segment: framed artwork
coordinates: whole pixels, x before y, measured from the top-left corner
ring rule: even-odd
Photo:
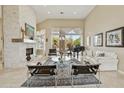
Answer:
[[[109,47],[124,47],[124,27],[122,27],[109,31],[106,32],[106,46]]]
[[[93,38],[93,44],[95,47],[99,47],[103,46],[103,33],[98,33],[100,34],[96,34]]]
[[[25,24],[25,35],[28,39],[33,40],[34,40],[34,34],[35,28],[32,26],[26,23]]]

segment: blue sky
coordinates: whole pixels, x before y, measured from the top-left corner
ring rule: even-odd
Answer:
[[[80,35],[66,35],[66,38],[72,38],[74,40],[78,39],[79,37],[80,39]]]

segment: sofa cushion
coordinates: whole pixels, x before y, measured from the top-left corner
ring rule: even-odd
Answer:
[[[111,59],[112,58],[117,59],[117,57],[116,53],[112,52],[100,51],[96,51],[95,57],[107,57]]]

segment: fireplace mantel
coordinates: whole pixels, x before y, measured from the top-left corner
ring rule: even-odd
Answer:
[[[24,43],[36,44],[36,41],[35,40],[25,39],[24,38]]]

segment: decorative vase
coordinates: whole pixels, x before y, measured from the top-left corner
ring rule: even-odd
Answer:
[[[63,62],[62,58],[59,58],[59,62],[62,63],[63,63]]]
[[[26,60],[28,61],[32,60],[31,59],[30,55],[27,55]]]

